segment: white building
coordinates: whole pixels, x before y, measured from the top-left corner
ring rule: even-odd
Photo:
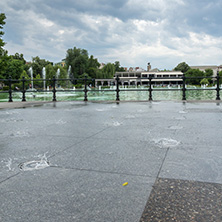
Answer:
[[[199,69],[200,71],[204,71],[204,73],[206,69],[212,69],[213,71],[213,76],[214,78],[217,74],[217,71],[221,71],[222,69],[222,65],[218,66],[217,65],[213,65],[211,66],[190,66],[191,69]]]

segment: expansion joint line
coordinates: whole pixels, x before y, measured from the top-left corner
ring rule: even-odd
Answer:
[[[166,158],[169,150],[171,148],[168,147],[167,149],[164,157],[161,165],[157,175],[156,180],[158,179],[161,171]]]
[[[18,172],[18,173],[7,178],[2,181],[0,181],[0,185],[1,184],[10,179],[20,174],[20,172]]]

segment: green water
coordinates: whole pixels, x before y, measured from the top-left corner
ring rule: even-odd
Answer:
[[[149,99],[149,95],[148,88],[143,88],[144,91],[128,91],[129,89],[120,88],[120,90],[125,90],[119,93],[120,100],[124,101],[129,100],[133,101],[140,100],[144,100],[144,101]],[[186,90],[186,100],[216,100],[216,90]],[[182,90],[170,91],[155,91],[155,87],[152,93],[152,100],[182,100]],[[88,93],[88,101],[97,101],[116,100],[116,92],[114,91],[110,92],[105,90],[98,92],[93,90],[89,90]],[[79,101],[84,100],[84,92],[78,92],[74,90],[69,92],[57,92],[56,97],[57,101],[72,101],[74,100]],[[53,96],[53,92],[26,92],[26,101],[52,101]],[[13,92],[12,97],[13,101],[22,101],[22,92]],[[8,93],[0,93],[0,102],[8,102]]]

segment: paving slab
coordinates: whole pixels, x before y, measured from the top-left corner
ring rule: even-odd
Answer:
[[[17,103],[0,105],[0,221],[140,221],[167,221],[168,216],[176,213],[176,221],[181,221],[184,215],[179,214],[173,202],[168,214],[161,214],[160,208],[165,206],[167,191],[174,197],[178,196],[181,190],[181,203],[185,203],[186,198],[192,190],[205,189],[212,189],[219,196],[222,182],[222,168],[221,133],[222,110],[221,103],[215,102],[189,102],[155,101],[151,102],[106,102],[100,103],[88,102]],[[221,206],[218,204],[218,210],[206,209],[204,214],[201,209],[196,217],[192,214],[192,221],[197,221],[201,218],[213,218],[218,222],[221,217]],[[206,199],[206,205],[216,198],[209,198],[210,192],[198,193],[195,198]],[[184,211],[188,213],[198,211],[195,207],[191,209],[184,205]],[[189,206],[194,206],[196,202],[191,198]],[[159,203],[154,207],[153,200]],[[158,220],[150,219],[150,215]],[[161,191],[156,194],[156,188]],[[156,217],[156,211],[161,217]],[[127,181],[129,185],[123,186]],[[175,187],[172,191],[170,187]]]
[[[192,181],[169,179],[165,179],[159,178],[156,182],[142,216],[139,222],[154,221],[197,221],[220,222],[222,219],[222,211],[221,207],[222,201],[221,195],[222,189],[222,185],[213,183],[203,183],[196,181]]]
[[[151,178],[125,175],[121,175],[109,173],[102,173],[91,171],[86,171],[50,167],[41,170],[22,172],[15,177],[9,179],[0,185],[1,187],[0,195],[1,197],[0,220],[5,222],[18,221],[51,221],[55,222],[66,221],[125,221],[137,221],[140,217],[147,199],[152,188],[155,178]],[[128,186],[122,186],[127,180]]]

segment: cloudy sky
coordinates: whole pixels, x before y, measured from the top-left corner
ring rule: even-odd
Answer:
[[[149,61],[153,68],[165,69],[172,69],[179,63],[184,61],[190,65],[222,65],[222,0],[0,0],[0,12],[6,14],[6,24],[4,27],[5,34],[3,38],[6,43],[5,49],[11,54],[17,53],[23,53],[26,60],[30,61],[32,57],[39,56],[43,59],[58,62],[65,58],[67,49],[75,47],[86,49],[90,55],[94,55],[99,61],[104,63],[120,61],[121,65],[127,67],[134,67],[139,66],[145,69]]]

